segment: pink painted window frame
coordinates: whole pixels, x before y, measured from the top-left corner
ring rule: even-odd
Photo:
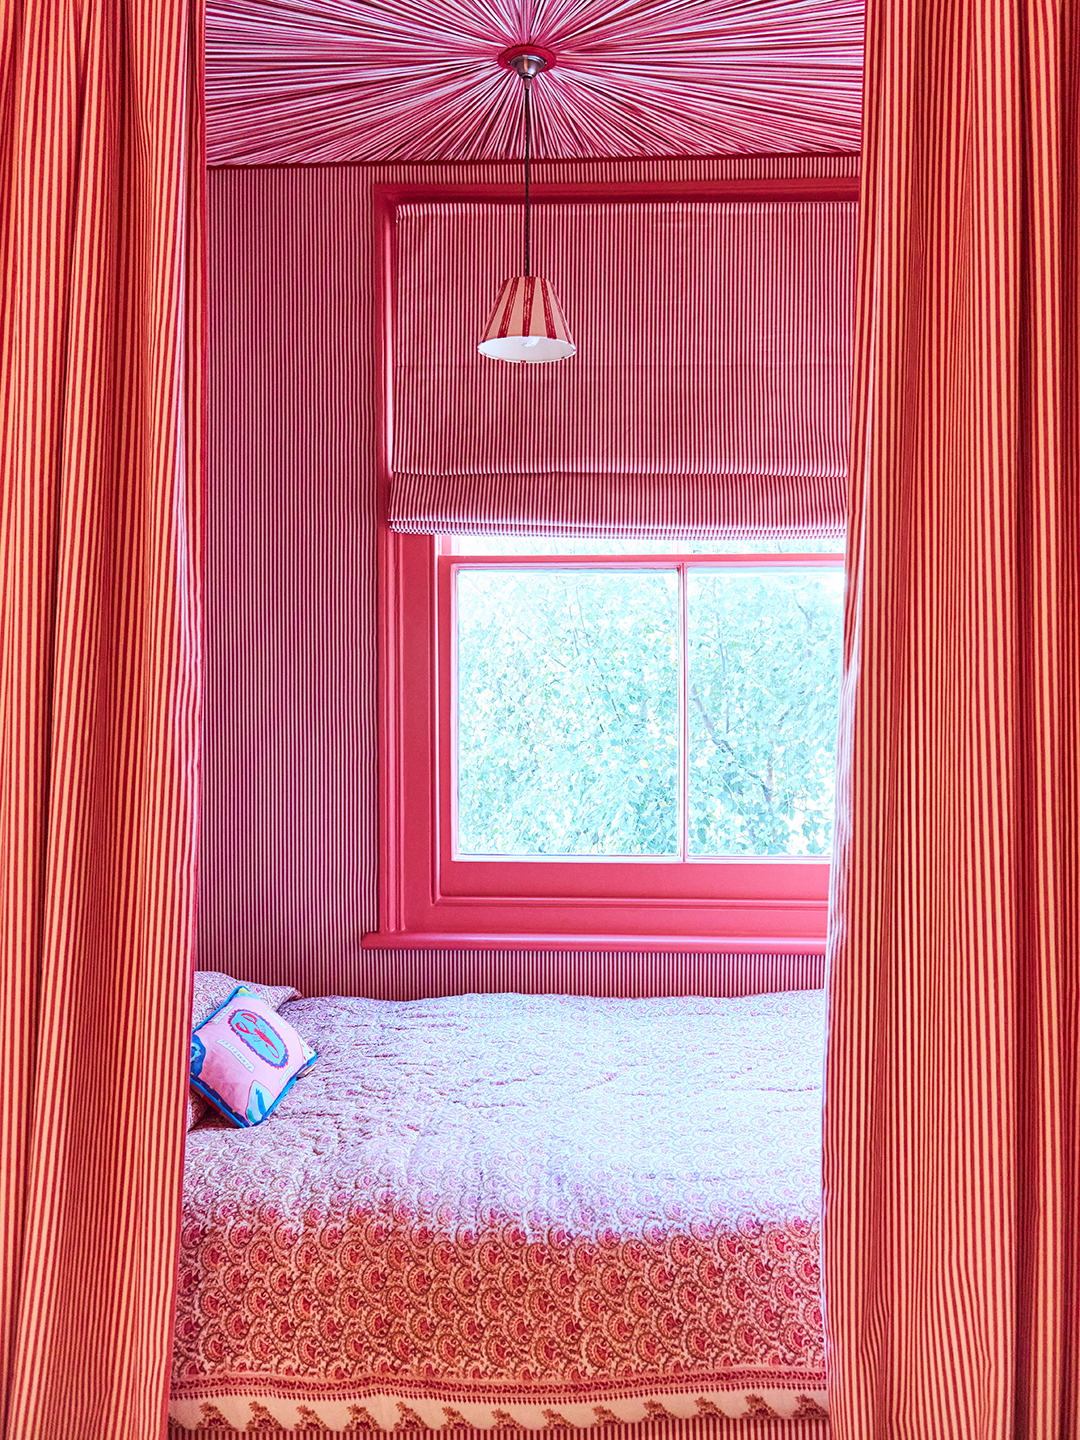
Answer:
[[[380,757],[381,927],[363,943],[385,947],[528,948],[818,953],[824,948],[830,868],[828,860],[598,860],[458,859],[452,854],[453,694],[453,570],[460,565],[501,567],[516,563],[536,567],[676,568],[677,557],[643,556],[524,558],[454,555],[440,537],[387,534],[387,546],[395,575],[382,638],[384,689]],[[694,556],[693,565],[835,567],[839,556]]]

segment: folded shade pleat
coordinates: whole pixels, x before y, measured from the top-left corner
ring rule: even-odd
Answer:
[[[539,267],[559,298],[578,354],[560,365],[493,365],[476,350],[501,279],[515,267],[520,236],[518,207],[483,202],[409,203],[399,206],[390,525],[397,530],[708,537],[843,534],[850,413],[856,206],[852,201],[542,203],[533,222]]]

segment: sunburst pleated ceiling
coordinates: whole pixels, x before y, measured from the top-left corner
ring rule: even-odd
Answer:
[[[541,160],[841,151],[859,149],[863,14],[860,0],[513,0],[207,0],[207,109],[209,161],[234,164],[501,160],[521,158],[521,86],[496,58],[506,47],[530,41],[554,53],[556,64],[535,83],[534,155]]]

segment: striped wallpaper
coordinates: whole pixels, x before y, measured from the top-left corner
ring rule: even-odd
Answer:
[[[347,964],[313,964],[304,972],[308,995],[346,993],[392,1002],[471,993],[568,994],[632,998],[690,995],[727,997],[824,986],[824,955],[541,951],[516,948],[500,951],[365,949]],[[238,955],[232,975],[251,979],[260,960],[254,955],[247,959]],[[287,983],[284,976],[295,973],[286,963],[262,968],[277,978],[262,983]]]
[[[376,469],[373,410],[368,176],[360,170],[209,171],[209,392],[206,693],[199,915],[198,966],[256,980],[266,973],[290,973],[303,993],[318,993],[312,977],[339,971],[344,991],[363,931],[375,928],[375,657],[374,606]]]
[[[207,679],[198,964],[255,980],[287,980],[305,993],[393,994],[396,973],[405,994],[420,985],[512,988],[549,983],[509,952],[500,970],[493,957],[413,958],[360,950],[362,935],[377,928],[375,873],[375,541],[380,480],[373,397],[370,195],[374,183],[484,183],[505,178],[499,166],[340,167],[210,170],[210,392]],[[537,182],[685,181],[858,173],[852,156],[769,157],[537,166]],[[628,986],[651,984],[636,956],[619,961],[565,957],[551,984],[611,984],[614,964]],[[712,985],[706,993],[739,993],[763,958],[714,957],[712,972],[689,979],[701,958],[688,956],[670,983]],[[762,987],[777,984],[793,961],[785,956]],[[818,960],[810,959],[804,982],[819,984]]]
[[[579,351],[572,359],[544,366],[506,365],[477,354],[477,342],[499,284],[521,267],[521,207],[484,203],[404,204],[397,209],[397,307],[390,524],[400,530],[703,537],[772,534],[843,535],[845,523],[856,219],[854,201],[543,203],[533,213],[533,264],[555,286]]]

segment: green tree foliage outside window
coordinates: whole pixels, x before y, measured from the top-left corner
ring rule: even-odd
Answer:
[[[675,570],[463,569],[457,580],[458,851],[466,855],[674,857],[680,853],[680,592]],[[732,570],[692,565],[687,572],[687,851],[689,855],[825,855],[830,850],[842,581],[834,571]]]
[[[688,571],[689,713],[689,854],[694,855],[826,855],[831,851],[843,577],[835,572],[755,573],[694,568]]]
[[[474,854],[565,855],[662,855],[678,853],[679,681],[678,581],[675,572],[511,570],[458,571],[459,851]]]

